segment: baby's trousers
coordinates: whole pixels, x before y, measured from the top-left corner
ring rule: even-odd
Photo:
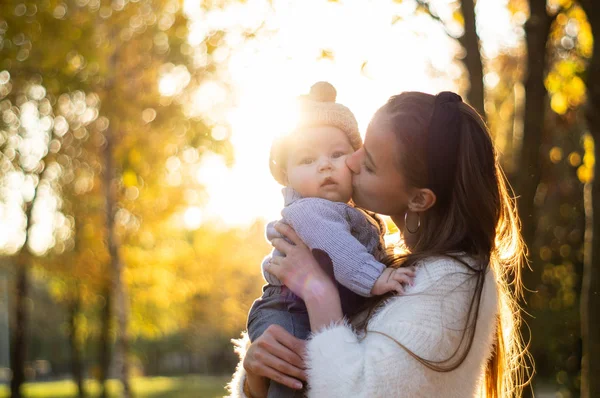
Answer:
[[[254,302],[249,312],[247,326],[249,337],[252,342],[256,340],[266,330],[269,325],[274,324],[281,326],[287,331],[296,337],[300,339],[306,340],[310,333],[310,324],[306,306],[302,300],[285,286],[275,286],[267,284],[263,288],[263,295]],[[268,392],[268,398],[300,398],[305,396],[305,389],[301,390],[293,389],[271,380]]]

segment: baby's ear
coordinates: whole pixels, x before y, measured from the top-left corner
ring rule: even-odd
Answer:
[[[281,175],[282,181],[286,187],[287,185],[288,187],[289,183],[287,172],[286,170],[282,168],[281,171]]]
[[[410,211],[415,212],[423,212],[431,208],[436,202],[436,195],[431,189],[427,188],[420,188],[415,190],[409,202],[408,207]]]

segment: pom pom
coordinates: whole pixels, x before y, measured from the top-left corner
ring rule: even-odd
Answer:
[[[326,82],[317,82],[311,87],[309,97],[311,100],[319,102],[335,102],[337,94],[336,89],[330,83]]]

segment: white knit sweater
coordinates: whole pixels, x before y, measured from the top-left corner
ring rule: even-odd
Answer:
[[[478,396],[482,379],[494,342],[497,311],[497,293],[494,273],[489,269],[485,278],[473,344],[464,362],[455,370],[448,372],[437,372],[424,366],[391,339],[380,334],[368,332],[363,340],[348,324],[331,326],[315,333],[307,343],[306,363],[308,368],[308,397],[366,397],[469,397]],[[435,361],[447,359],[459,347],[476,279],[469,276],[464,265],[450,258],[433,258],[421,263],[417,268],[414,284],[404,295],[391,298],[371,320],[368,329],[385,333],[422,358]],[[242,338],[238,343],[237,351],[242,359],[229,386],[231,397],[245,397],[242,390],[245,373],[242,363],[248,341]]]

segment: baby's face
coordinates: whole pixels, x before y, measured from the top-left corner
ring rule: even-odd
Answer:
[[[346,203],[352,198],[352,177],[350,169],[346,165],[346,158],[354,152],[346,135],[343,131],[335,127],[323,126],[303,129],[291,144],[287,164],[287,185],[299,192],[304,197],[316,197]]]

